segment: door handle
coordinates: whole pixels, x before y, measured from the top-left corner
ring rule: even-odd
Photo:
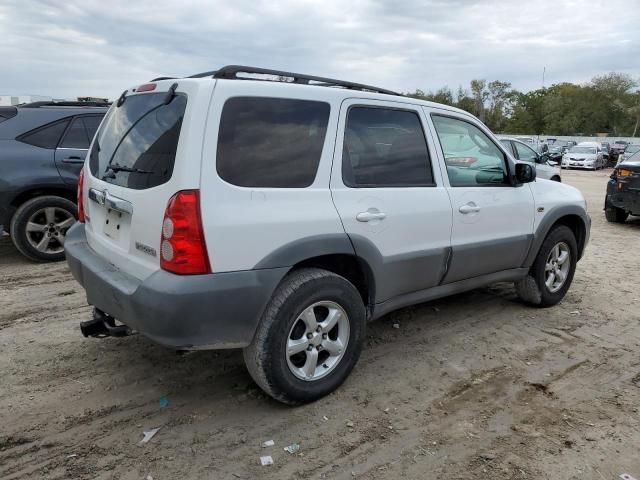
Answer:
[[[84,163],[84,159],[80,157],[72,156],[73,157],[68,157],[63,159],[62,162],[64,163],[77,164]]]
[[[470,202],[466,204],[459,207],[459,212],[463,214],[476,213],[480,211],[480,207],[478,206],[473,202]]]
[[[367,222],[377,220],[383,220],[386,218],[386,214],[376,209],[372,208],[366,211],[358,213],[356,216],[357,221],[362,222]]]

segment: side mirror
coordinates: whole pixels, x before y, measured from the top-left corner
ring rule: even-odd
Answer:
[[[547,153],[541,154],[538,158],[536,163],[545,164],[549,162],[551,158],[549,154]]]
[[[518,183],[529,183],[534,181],[536,177],[536,170],[534,166],[530,164],[526,163],[517,163],[515,166],[515,176]]]

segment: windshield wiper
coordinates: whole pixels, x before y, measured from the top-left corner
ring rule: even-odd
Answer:
[[[155,172],[125,166],[115,163],[107,166],[105,172],[105,176],[104,174],[102,180],[109,178],[115,178],[115,174],[119,172],[135,173],[142,174],[151,174]]]
[[[153,173],[153,171],[141,170],[142,169],[133,168],[121,165],[120,165],[116,163],[107,166],[107,170],[111,170],[115,173],[122,172],[134,173],[149,174]]]

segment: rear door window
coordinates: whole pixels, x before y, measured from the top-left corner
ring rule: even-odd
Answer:
[[[429,156],[423,129],[418,114],[414,111],[385,108],[357,106],[349,109],[344,137],[342,173],[345,185],[353,188],[366,187],[397,187],[430,186],[434,185]]]
[[[69,122],[69,118],[65,118],[65,119],[54,122],[21,135],[16,139],[22,142],[42,148],[53,149],[57,147],[61,137],[65,130]]]
[[[186,96],[182,94],[175,95],[169,103],[165,104],[166,92],[135,95],[127,97],[120,107],[113,106],[97,134],[90,153],[89,162],[91,174],[109,183],[133,189],[145,189],[166,183],[172,176],[180,133],[187,102]]]
[[[330,109],[329,103],[315,101],[259,97],[235,97],[226,101],[222,112],[218,139],[216,167],[219,176],[228,183],[244,187],[292,188],[302,188],[310,186],[315,179],[325,139]]]
[[[75,117],[66,132],[59,146],[63,148],[84,149],[88,149],[90,141],[82,119],[81,117]]]

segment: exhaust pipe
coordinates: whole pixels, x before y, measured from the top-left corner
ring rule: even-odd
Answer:
[[[110,336],[115,337],[122,337],[132,335],[132,331],[127,325],[116,325],[114,318],[98,309],[94,307],[93,319],[88,321],[80,322],[80,328],[84,337],[105,338]]]

